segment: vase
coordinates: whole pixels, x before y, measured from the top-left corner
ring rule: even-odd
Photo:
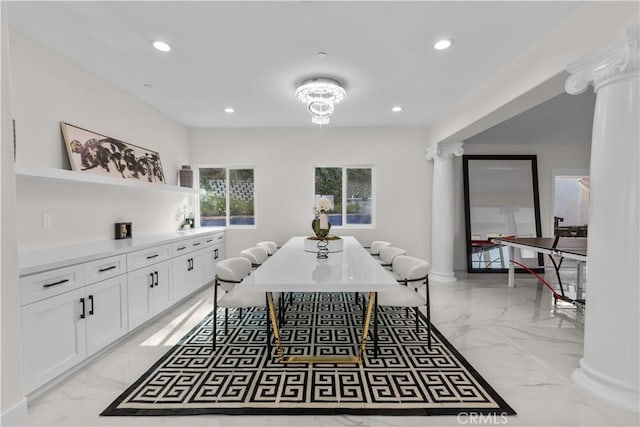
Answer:
[[[321,222],[319,218],[315,218],[317,219],[312,220],[312,228],[316,237],[319,239],[323,239],[327,237],[328,236],[330,231],[331,225],[330,223],[327,223],[327,228],[325,229],[321,229],[320,226],[320,222]]]
[[[191,170],[190,166],[186,165],[183,165],[179,171],[179,183],[181,187],[193,188],[193,170]]]

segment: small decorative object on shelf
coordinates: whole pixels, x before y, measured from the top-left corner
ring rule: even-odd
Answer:
[[[195,220],[193,212],[191,208],[187,205],[183,205],[182,209],[179,209],[178,214],[176,220],[180,221],[180,229],[185,230],[195,228]]]
[[[182,166],[179,172],[179,186],[182,187],[192,188],[193,186],[193,171],[189,165],[182,165]]]
[[[132,223],[130,222],[124,222],[122,223],[115,223],[115,239],[127,239],[132,237]]]

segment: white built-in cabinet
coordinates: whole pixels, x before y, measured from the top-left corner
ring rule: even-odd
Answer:
[[[126,259],[123,254],[77,265],[23,277],[21,279],[23,305],[22,309],[24,361],[25,383],[26,389],[31,390],[42,385],[128,332],[126,305]]]
[[[85,307],[87,356],[91,356],[128,332],[127,291],[127,279],[124,274],[119,276],[90,285],[85,288]]]
[[[220,233],[204,237],[204,247],[202,255],[203,261],[204,284],[212,282],[215,278],[215,266],[219,260],[226,259],[225,235]]]
[[[171,261],[164,261],[151,266],[128,273],[127,277],[128,281],[128,305],[129,325],[130,329],[136,328],[167,308],[171,305]]]
[[[21,279],[24,368],[24,382],[27,395],[63,374],[187,296],[212,281],[217,261],[224,258],[225,236],[224,230],[209,231],[201,230],[193,232],[170,237],[127,242],[105,243],[105,249],[69,249],[69,253],[82,255],[64,256],[65,248],[58,248],[54,251],[26,254],[27,266],[21,266]]]
[[[22,307],[22,314],[24,363],[24,385],[27,392],[32,391],[46,383],[77,364],[86,358],[86,320],[79,318],[81,311],[80,302],[84,295],[84,289],[77,289]]]
[[[136,328],[167,308],[173,303],[172,296],[171,267],[172,251],[170,243],[151,247],[141,250],[127,253],[128,275],[128,298],[129,330]]]
[[[189,294],[203,284],[203,261],[202,257],[203,239],[200,237],[178,242],[173,245],[173,253],[175,257],[173,260],[173,295],[175,299],[180,299]]]

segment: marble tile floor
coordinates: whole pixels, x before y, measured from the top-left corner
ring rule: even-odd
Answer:
[[[99,413],[171,347],[211,309],[212,289],[204,290],[163,315],[98,359],[30,402],[25,426],[201,426],[217,427],[256,426],[399,426],[505,425],[522,426],[639,426],[639,415],[619,409],[590,395],[572,384],[570,377],[582,354],[583,342],[583,317],[581,312],[569,306],[554,309],[550,292],[526,276],[517,275],[517,288],[507,289],[505,274],[477,274],[464,277],[454,284],[432,284],[432,318],[435,325],[517,412],[517,416],[479,419],[471,416],[404,417],[366,416],[246,416],[210,415],[171,417],[99,417]]]

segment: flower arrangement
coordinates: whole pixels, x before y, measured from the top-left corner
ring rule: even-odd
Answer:
[[[178,209],[176,216],[176,221],[180,222],[180,229],[186,229],[193,228],[195,224],[194,221],[194,216],[193,212],[189,206],[185,205]]]
[[[318,218],[320,214],[326,214],[328,210],[332,209],[332,204],[330,200],[324,196],[317,199],[313,207],[313,212],[317,219]]]

